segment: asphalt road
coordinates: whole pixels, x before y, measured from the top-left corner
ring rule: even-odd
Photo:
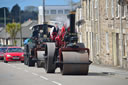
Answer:
[[[89,75],[68,75],[62,76],[59,69],[56,70],[55,74],[46,74],[44,69],[42,68],[30,67],[26,66],[22,63],[18,62],[10,62],[6,64],[1,61],[0,62],[0,85],[128,85],[128,78],[127,78],[124,76],[122,76],[118,75],[118,71],[112,70],[113,69],[109,69],[102,67],[100,67],[92,65],[90,67]]]

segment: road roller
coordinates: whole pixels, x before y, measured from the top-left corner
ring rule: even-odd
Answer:
[[[27,43],[23,46],[25,46],[25,50],[24,55],[25,55],[24,60],[24,64],[30,66],[35,66],[35,62],[37,65],[37,67],[43,67],[43,63],[45,58],[44,59],[44,55],[46,44],[46,42],[54,42],[55,40],[56,35],[57,35],[56,31],[56,27],[54,25],[50,25],[50,24],[45,23],[43,24],[39,24],[35,25],[32,27],[31,28],[32,32],[33,30],[32,35],[30,39],[27,39]]]
[[[45,46],[45,51],[43,55],[44,55],[44,69],[45,69],[47,73],[54,73],[56,69],[56,68],[60,68],[61,74],[64,75],[88,75],[89,67],[89,66],[92,62],[89,59],[89,49],[84,47],[86,46],[82,43],[78,43],[78,36],[76,31],[75,30],[75,12],[71,12],[68,16],[68,17],[70,20],[70,26],[68,28],[65,26],[64,25],[58,34],[55,39],[55,42],[47,42]]]

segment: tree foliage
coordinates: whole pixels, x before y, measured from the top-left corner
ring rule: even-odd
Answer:
[[[6,16],[6,20],[7,24],[8,22],[12,22],[11,21],[10,13],[7,7],[4,7],[0,8],[0,23],[4,23],[4,11],[5,9]]]
[[[38,8],[33,6],[28,6],[24,9],[26,10],[21,10],[20,6],[17,4],[13,6],[10,12],[9,9],[6,7],[0,8],[0,24],[2,24],[3,26],[4,22],[4,9],[6,12],[5,11],[6,15],[6,22],[9,23],[16,22],[23,23],[28,20],[30,19],[33,20],[37,20],[38,18]]]
[[[15,5],[14,5],[11,11],[11,16],[14,22],[20,22],[20,18],[19,20],[20,16],[20,10],[21,12],[19,5],[17,4]]]
[[[22,26],[18,23],[8,23],[6,27],[6,31],[10,36],[10,37],[12,40],[13,45],[16,45],[16,36],[19,31],[20,31],[21,27]]]

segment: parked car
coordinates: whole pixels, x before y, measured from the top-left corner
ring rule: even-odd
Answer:
[[[4,55],[4,62],[7,63],[10,61],[21,61],[23,64],[24,60],[24,53],[21,47],[8,47]]]
[[[2,59],[3,61],[4,57],[4,53],[6,52],[7,48],[8,47],[0,47],[0,61]]]

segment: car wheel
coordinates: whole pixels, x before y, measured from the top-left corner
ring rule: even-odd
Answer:
[[[21,61],[21,63],[24,63],[24,61]]]

